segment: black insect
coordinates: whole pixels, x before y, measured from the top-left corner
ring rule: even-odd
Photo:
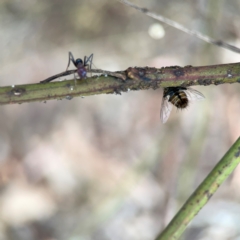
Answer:
[[[41,83],[45,83],[53,81],[55,79],[60,77],[69,75],[77,72],[80,79],[82,79],[86,78],[87,74],[87,69],[91,70],[93,57],[93,55],[92,53],[89,57],[85,56],[83,60],[79,58],[75,60],[72,53],[70,52],[69,51],[69,56],[68,65],[65,72],[52,76],[42,81],[39,82]],[[77,69],[73,70],[68,70],[68,68],[70,64],[71,61]]]
[[[184,109],[188,106],[190,101],[200,100],[204,99],[204,95],[196,90],[192,89],[193,88],[179,87],[169,87],[164,89],[163,96],[160,113],[160,117],[162,122],[165,123],[168,119],[170,115],[173,106],[174,106],[179,109]]]
[[[72,61],[72,62],[75,66],[77,68],[77,72],[80,78],[81,79],[86,78],[87,72],[87,66],[90,70],[92,66],[92,63],[93,55],[92,53],[89,57],[85,56],[83,60],[79,58],[78,58],[75,60],[72,53],[70,51],[69,54],[69,58],[68,65],[66,70],[66,72],[70,64],[70,61]]]

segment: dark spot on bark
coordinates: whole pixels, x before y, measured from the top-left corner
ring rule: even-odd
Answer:
[[[224,164],[226,165],[223,165],[223,168],[228,168],[228,164]]]
[[[161,69],[157,69],[157,73],[163,74],[164,72],[165,74],[165,68],[163,66]]]
[[[207,79],[205,80],[204,81],[204,86],[211,85],[212,83],[212,81],[208,79]]]
[[[140,10],[144,13],[147,13],[148,11],[148,9],[147,8],[143,8]]]
[[[145,81],[141,82],[140,81],[139,88],[142,89],[147,89],[151,87],[151,84],[150,84]]]
[[[223,83],[220,81],[216,81],[215,80],[214,85],[219,85]]]
[[[175,66],[165,67],[165,69],[180,69],[181,67],[176,65]]]
[[[191,86],[195,84],[193,83],[195,82],[191,81],[187,84],[187,86]]]
[[[222,173],[222,171],[220,170],[218,170],[219,175],[223,174]]]
[[[114,93],[118,95],[121,95],[121,90],[119,89],[114,89]]]
[[[129,89],[124,86],[120,86],[118,90],[118,92],[127,92],[128,90]],[[115,92],[115,91],[114,90],[114,92]]]
[[[180,86],[185,88],[189,86],[189,85],[185,82],[180,85]]]
[[[210,190],[206,190],[204,193],[208,199],[209,200],[212,196],[212,194],[208,191]]]
[[[139,76],[141,77],[145,75],[145,71],[141,70],[139,70],[138,73]]]
[[[235,152],[235,156],[236,158],[240,157],[240,147],[238,147],[238,149],[236,153]]]
[[[138,75],[137,78],[140,80],[146,81],[150,81],[153,79],[149,79],[151,78],[146,77],[146,70],[144,69],[139,68],[137,72],[134,73]]]
[[[145,77],[143,77],[142,80],[145,81],[151,81],[152,79]]]
[[[16,87],[12,88],[12,89],[9,93],[8,91],[8,95],[15,96],[19,96],[23,95],[26,91],[26,89],[24,88],[14,88]]]
[[[205,86],[213,84],[211,83],[213,82],[209,79],[202,79],[204,80],[200,79],[199,78],[198,82],[200,85],[204,85]]]
[[[215,40],[217,41],[213,41],[213,44],[220,46],[224,45],[222,44],[224,43],[220,40]]]
[[[158,83],[155,81],[152,86],[153,91],[154,90],[158,89]]]
[[[174,70],[173,73],[176,77],[184,76],[184,74],[185,74],[183,69],[181,68]]]

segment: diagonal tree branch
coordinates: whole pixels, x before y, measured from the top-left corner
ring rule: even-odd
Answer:
[[[228,64],[196,67],[188,66],[182,67],[176,66],[159,68],[139,67],[129,68],[125,71],[111,72],[100,70],[92,70],[92,72],[100,72],[106,74],[99,76],[95,76],[75,81],[76,80],[68,80],[57,82],[30,84],[12,86],[2,87],[0,89],[0,105],[7,104],[20,103],[38,101],[45,101],[53,99],[71,99],[78,96],[86,96],[107,93],[118,94],[132,90],[156,89],[160,87],[173,87],[182,86],[186,87],[194,85],[203,85],[205,86],[213,84],[217,85],[227,83],[240,83],[240,63],[231,63],[233,64]],[[57,75],[66,75],[65,72]]]
[[[188,34],[196,37],[208,43],[218,46],[236,53],[240,53],[240,48],[236,47],[221,40],[217,40],[212,38],[197,31],[190,29],[187,28],[177,22],[176,22],[161,15],[148,10],[147,8],[143,8],[136,5],[126,0],[117,0],[120,2],[139,11],[152,18],[164,23],[177,29]]]
[[[206,204],[221,185],[225,181],[238,165],[240,161],[240,138],[238,138],[228,151],[204,180],[190,197],[168,225],[157,237],[156,240],[174,240],[179,239],[189,223],[202,208]]]

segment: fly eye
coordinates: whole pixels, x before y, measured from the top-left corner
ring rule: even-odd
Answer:
[[[75,64],[78,65],[79,64],[83,64],[83,63],[82,59],[78,58],[77,60],[76,58]]]

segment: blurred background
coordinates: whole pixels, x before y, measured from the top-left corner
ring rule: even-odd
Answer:
[[[46,103],[34,103],[0,106],[0,240],[66,240],[91,239],[118,240],[151,240],[162,230],[198,185],[206,176],[240,135],[240,86],[235,84],[203,87],[193,87],[205,95],[205,101],[192,103],[187,110],[178,111],[174,108],[167,123],[163,125],[160,121],[160,109],[163,89],[130,92],[119,95],[100,95],[61,101],[53,100]],[[123,70],[131,66],[145,66],[158,67],[176,65],[184,66],[189,65],[197,66],[239,62],[240,55],[205,43],[178,30],[160,23],[114,0],[74,0],[70,1],[58,0],[0,0],[0,86],[36,83],[48,77],[64,71],[67,65],[69,50],[78,58],[94,53],[93,63],[98,68],[115,71]],[[148,1],[136,0],[133,2],[170,18],[190,28],[240,47],[240,0],[180,0],[152,0]],[[240,167],[231,176],[220,188],[189,226],[182,239],[240,239]]]

